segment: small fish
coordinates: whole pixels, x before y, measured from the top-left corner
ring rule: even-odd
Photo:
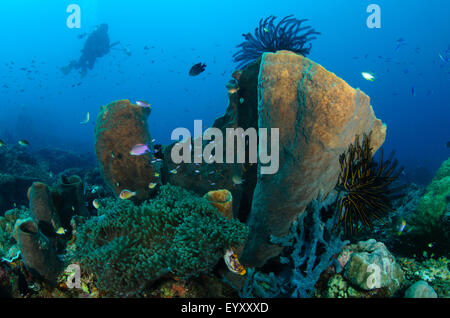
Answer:
[[[230,95],[234,94],[238,92],[239,88],[230,88],[229,87],[228,92]]]
[[[447,57],[439,53],[440,54],[438,54],[440,59],[445,63],[447,63],[449,60]]]
[[[19,139],[18,144],[23,147],[27,147],[29,146],[29,142],[25,140],[20,140]]]
[[[406,45],[406,43],[404,39],[403,38],[399,38],[396,42],[396,46],[395,50],[397,53],[400,48],[401,47],[405,45]]]
[[[449,148],[450,148],[450,142],[449,140],[446,144],[446,147]]]
[[[233,248],[231,248],[226,251],[224,256],[224,260],[229,270],[234,273],[237,274],[241,275],[241,276],[246,274],[246,270],[240,263],[237,256],[232,249]]]
[[[154,189],[156,187],[157,183],[151,183],[148,185],[149,189]]]
[[[265,27],[263,28],[264,32],[268,33],[269,31],[269,29]]]
[[[398,235],[401,235],[406,225],[406,221],[404,220],[403,219],[401,223],[398,227]]]
[[[415,88],[416,87],[412,86],[411,91],[411,95],[414,96],[415,96]]]
[[[120,199],[124,200],[127,199],[128,199],[136,195],[136,192],[131,191],[126,189],[125,189],[121,191],[119,195]]]
[[[376,79],[374,74],[370,72],[363,72],[361,73],[363,77],[363,78],[369,81],[373,81],[372,82]]]
[[[177,174],[177,170],[175,169],[173,169],[168,172],[172,174]]]
[[[97,186],[94,186],[91,191],[91,193],[96,193],[99,189],[101,187]]]
[[[435,245],[433,243],[429,243],[428,246],[430,248],[431,248]]]
[[[198,170],[193,171],[198,174],[199,173],[201,172]]]
[[[0,147],[6,146],[6,143],[2,140],[0,138]]]
[[[244,183],[242,182],[246,181],[239,176],[235,175],[232,177],[232,181],[234,185],[240,185]]]
[[[239,100],[241,105],[242,104],[244,103],[244,99],[242,96]]]
[[[155,172],[154,176],[157,177],[159,177],[161,175],[157,172]]]
[[[194,65],[193,65],[190,70],[189,73],[190,76],[196,76],[203,72],[204,72],[205,68],[206,68],[206,64],[198,63]]]
[[[150,152],[148,145],[144,144],[136,144],[136,145],[132,147],[132,149],[129,154],[132,155],[142,155],[146,153],[146,152]]]
[[[99,209],[101,205],[100,204],[97,199],[94,199],[92,202],[93,205],[95,209]]]
[[[68,231],[62,227],[59,227],[56,231],[57,234],[59,235],[63,235]]]
[[[87,112],[85,120],[81,121],[80,124],[87,124],[89,122],[90,118],[90,114],[91,113]]]
[[[233,79],[228,82],[227,81],[226,87],[230,95],[235,94],[239,89],[237,81]]]
[[[136,100],[136,105],[140,106],[141,107],[147,108],[151,107],[151,104],[149,104],[145,101],[141,100],[137,101]]]

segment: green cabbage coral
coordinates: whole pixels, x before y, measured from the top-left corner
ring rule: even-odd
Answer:
[[[450,206],[449,202],[450,192],[450,157],[448,160],[444,161],[431,182],[426,188],[426,192],[420,200],[411,221],[413,226],[412,234],[428,237],[428,241],[439,240],[445,241],[449,237],[448,224],[445,220],[450,217]]]
[[[178,187],[167,185],[162,187],[157,197],[138,206],[127,200],[119,200],[105,203],[99,210],[99,216],[88,220],[78,229],[74,260],[81,262],[81,269],[85,271],[95,273],[98,279],[98,288],[115,296],[131,296],[138,295],[144,287],[167,274],[183,278],[189,278],[211,270],[224,253],[225,249],[243,244],[248,231],[245,225],[236,220],[228,220],[224,217],[204,199]]]

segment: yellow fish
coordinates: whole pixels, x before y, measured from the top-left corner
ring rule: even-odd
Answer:
[[[228,88],[228,93],[232,95],[233,94],[238,93],[236,92],[240,89],[236,88],[230,88],[229,90]]]
[[[241,185],[245,180],[240,177],[240,176],[235,175],[232,177],[232,181],[234,185]]]
[[[227,266],[230,271],[237,274],[241,275],[245,275],[246,274],[246,270],[240,263],[237,256],[232,249],[232,247],[225,252],[224,259]]]
[[[159,177],[161,175],[157,172],[155,172],[154,176],[157,177]]]
[[[98,209],[100,208],[100,204],[97,199],[94,199],[92,203],[95,208]]]
[[[121,191],[119,195],[120,199],[128,199],[136,195],[136,192],[135,192],[128,190],[125,189]]]
[[[157,183],[151,183],[148,185],[149,189],[154,189],[156,187]]]
[[[57,229],[56,232],[56,233],[60,235],[63,235],[68,231],[62,227],[61,227]]]

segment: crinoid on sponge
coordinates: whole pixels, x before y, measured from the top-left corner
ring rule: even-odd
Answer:
[[[131,296],[140,295],[145,287],[160,278],[170,275],[182,278],[190,278],[211,270],[229,247],[242,244],[247,235],[247,227],[235,219],[228,220],[205,199],[197,196],[179,187],[167,185],[161,187],[157,197],[138,206],[127,200],[111,201],[99,210],[99,216],[90,219],[78,230],[74,261],[79,261],[83,269],[98,276],[98,289],[113,296]]]
[[[397,179],[403,168],[397,169],[398,161],[393,159],[394,151],[387,161],[383,161],[383,152],[381,148],[380,153],[380,160],[377,165],[373,160],[373,154],[370,145],[370,135],[364,134],[361,144],[357,135],[355,142],[349,146],[348,150],[340,156],[339,160],[340,164],[340,172],[338,180],[337,188],[340,192],[338,215],[335,227],[343,223],[345,234],[350,230],[350,234],[357,232],[359,225],[362,224],[371,228],[374,219],[382,221],[382,217],[387,213],[392,210],[392,200],[400,196],[400,191],[402,187],[392,187],[393,182]]]
[[[307,45],[311,40],[316,39],[315,35],[321,34],[311,27],[302,25],[307,19],[298,20],[292,15],[286,16],[276,24],[273,23],[276,17],[271,15],[265,19],[261,19],[259,23],[259,27],[255,28],[254,37],[251,33],[243,34],[246,41],[236,46],[241,49],[233,55],[235,62],[239,62],[238,68],[243,68],[251,62],[259,58],[265,52],[275,52],[281,50],[288,50],[305,56],[310,53],[311,44]]]

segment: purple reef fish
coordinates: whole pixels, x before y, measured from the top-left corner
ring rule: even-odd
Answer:
[[[130,152],[130,155],[136,156],[145,154],[146,152],[150,152],[148,145],[144,144],[135,144],[137,145],[133,146]]]

